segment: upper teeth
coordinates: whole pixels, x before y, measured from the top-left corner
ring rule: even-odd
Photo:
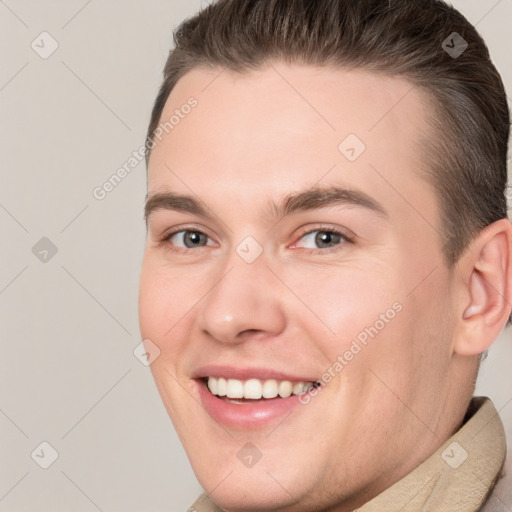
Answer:
[[[272,379],[261,381],[258,379],[250,379],[244,382],[236,379],[231,379],[208,377],[207,385],[212,394],[219,396],[226,396],[234,399],[238,398],[255,399],[280,397],[285,398],[305,392],[314,386],[314,382],[298,382],[294,383],[285,380],[279,381]]]

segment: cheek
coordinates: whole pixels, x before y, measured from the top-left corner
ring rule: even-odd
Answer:
[[[312,339],[322,338],[327,346],[341,346],[358,337],[364,339],[365,330],[375,324],[379,332],[398,315],[397,311],[400,307],[399,294],[395,291],[397,288],[390,273],[370,272],[365,268],[334,268],[303,271],[297,270],[287,276],[290,287],[307,308],[306,315],[297,315],[301,322],[308,323]],[[382,314],[386,323],[381,319]]]
[[[139,321],[141,334],[144,339],[148,338],[155,342],[158,340],[169,326],[169,319],[165,311],[173,310],[168,307],[169,297],[168,297],[166,281],[154,267],[145,258],[140,276],[138,306],[139,314]]]
[[[193,308],[197,300],[197,288],[200,282],[194,282],[194,274],[186,273],[185,269],[179,270],[166,268],[166,266],[151,256],[146,256],[143,263],[140,277],[139,290],[139,319],[142,336],[157,340],[161,342],[166,338],[172,337],[172,332],[179,329],[181,323],[186,320],[187,315]]]
[[[177,363],[182,360],[187,347],[187,339],[185,335],[189,327],[190,312],[197,301],[197,294],[194,290],[198,283],[192,283],[193,278],[173,269],[169,268],[160,260],[150,254],[145,256],[140,275],[138,309],[139,307],[139,322],[141,335],[144,340],[149,340],[158,347],[159,355],[149,366],[163,402],[173,423],[180,417],[187,417],[197,404],[178,381],[180,377]]]

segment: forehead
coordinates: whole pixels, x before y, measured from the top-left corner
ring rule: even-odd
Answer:
[[[423,166],[420,140],[429,138],[429,127],[426,121],[426,98],[423,92],[404,79],[360,70],[350,70],[275,63],[267,68],[242,74],[222,69],[194,69],[180,79],[168,99],[161,117],[161,125],[172,119],[172,125],[163,130],[152,153],[149,168],[149,194],[170,189],[189,194],[192,188],[197,195],[228,194],[236,190],[250,195],[251,199],[261,197],[266,199],[293,192],[306,186],[334,184],[363,190],[371,195],[381,196],[385,188],[395,202],[407,195],[420,209],[425,201],[433,203],[432,191],[428,190],[418,171]],[[183,107],[194,103],[194,108]]]

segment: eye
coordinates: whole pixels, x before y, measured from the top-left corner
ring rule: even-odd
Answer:
[[[171,233],[164,238],[163,242],[181,249],[190,249],[199,248],[214,244],[206,234],[196,230],[182,230],[177,232]]]
[[[332,229],[316,229],[318,230],[311,231],[303,235],[295,245],[296,247],[300,247],[308,249],[332,249],[345,243],[350,241],[348,237],[337,231]]]

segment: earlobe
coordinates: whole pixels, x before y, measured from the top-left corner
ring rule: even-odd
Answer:
[[[460,322],[453,350],[459,355],[474,356],[483,353],[497,338],[508,321],[512,307],[512,223],[507,219],[501,219],[484,229],[471,244],[457,265],[461,283],[463,287]]]

